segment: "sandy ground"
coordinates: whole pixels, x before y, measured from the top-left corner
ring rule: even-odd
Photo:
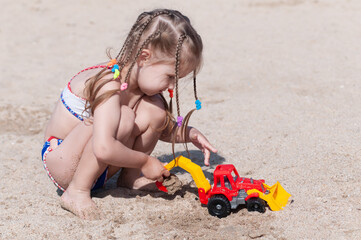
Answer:
[[[360,190],[361,156],[361,1],[304,1],[300,0],[196,1],[49,1],[1,0],[0,17],[0,239],[361,239],[361,194]],[[220,151],[212,156],[212,167],[205,167],[202,162],[202,154],[191,146],[192,160],[201,165],[209,181],[215,166],[222,163],[234,163],[241,176],[265,179],[270,186],[278,180],[292,196],[292,201],[283,211],[273,212],[268,209],[264,214],[248,212],[244,207],[239,209],[226,218],[220,219],[210,216],[197,199],[197,191],[189,174],[179,170],[172,171],[186,184],[174,197],[163,193],[145,193],[117,188],[114,178],[101,190],[94,194],[94,201],[106,212],[106,218],[98,221],[83,221],[59,207],[59,194],[44,171],[40,158],[44,128],[60,92],[70,77],[83,68],[106,60],[105,49],[111,47],[118,51],[130,27],[140,12],[161,7],[176,8],[189,16],[204,41],[205,66],[198,78],[199,95],[204,107],[193,116],[190,124],[201,129]],[[181,94],[182,110],[187,111],[192,105],[192,84],[184,83]],[[152,154],[164,161],[171,161],[171,146],[160,142]],[[180,146],[176,149],[180,155],[184,149]]]

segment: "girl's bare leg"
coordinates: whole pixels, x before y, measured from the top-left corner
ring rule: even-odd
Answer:
[[[64,193],[61,198],[61,205],[64,209],[68,210],[83,219],[93,220],[101,218],[102,213],[96,206],[90,196],[90,192],[94,182],[93,180],[98,178],[105,170],[107,166],[106,164],[98,161],[95,156],[92,149],[92,143],[91,138],[86,145],[76,171],[73,178],[68,187]]]
[[[50,147],[54,150],[48,154],[47,159],[46,159],[48,168],[50,172],[59,185],[66,189],[61,198],[61,206],[83,219],[94,219],[100,216],[99,212],[94,203],[90,197],[90,190],[93,183],[93,179],[97,179],[105,169],[106,166],[102,165],[100,166],[93,153],[91,144],[92,128],[91,124],[87,125],[81,122],[74,128],[64,140],[61,145],[57,146],[56,140],[51,140]]]
[[[91,189],[93,185],[95,180],[104,172],[108,165],[105,163],[98,160],[95,155],[93,149],[93,142],[90,137],[81,155],[81,157],[75,172],[71,181],[69,185],[64,193],[61,198],[61,204],[64,209],[68,210],[81,218],[90,220],[97,219],[101,218],[102,213],[96,206],[94,202],[91,198]],[[122,108],[122,117],[125,121],[130,120],[127,122],[134,122],[134,115],[133,111],[126,108]],[[132,131],[132,126],[128,132],[124,134],[123,138],[128,139]],[[112,176],[108,176],[108,178]]]
[[[54,151],[49,152],[46,158],[47,167],[52,175],[59,185],[66,189],[71,181],[76,170],[81,156],[86,145],[91,137],[92,133],[92,125],[87,125],[81,122],[72,130],[59,146],[57,144],[57,139],[50,140],[50,146]]]

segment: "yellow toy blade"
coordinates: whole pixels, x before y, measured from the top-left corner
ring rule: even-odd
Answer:
[[[272,211],[277,211],[282,209],[287,203],[290,196],[291,198],[291,195],[283,188],[279,182],[278,182],[271,187],[267,186],[269,185],[264,184],[265,188],[270,192],[267,194],[262,194],[263,199],[267,201],[268,204]]]

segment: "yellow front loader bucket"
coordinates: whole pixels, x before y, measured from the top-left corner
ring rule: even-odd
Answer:
[[[283,207],[287,205],[288,200],[291,195],[283,188],[279,182],[278,182],[272,186],[271,187],[266,184],[263,184],[264,188],[265,186],[266,191],[267,192],[263,193],[255,189],[250,189],[252,190],[247,191],[247,195],[252,193],[257,192],[259,193],[259,198],[260,198],[266,201],[272,211],[277,211],[282,210]]]
[[[271,187],[267,186],[269,185],[264,184],[264,187],[270,192],[267,194],[261,194],[263,195],[259,197],[263,199],[268,202],[268,204],[272,211],[278,211],[282,209],[287,204],[288,200],[291,196],[281,185],[278,181]]]

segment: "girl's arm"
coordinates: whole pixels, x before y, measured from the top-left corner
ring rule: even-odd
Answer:
[[[123,144],[127,139],[133,129],[135,116],[133,111],[129,107],[120,105],[120,95],[116,94],[111,97],[96,108],[94,112],[93,129],[93,151],[98,160],[106,163],[110,165],[129,168],[140,168],[145,177],[154,180],[162,181],[164,176],[169,176],[169,172],[165,169],[159,160],[140,151],[135,151]],[[103,86],[99,94],[112,89],[118,89],[119,86],[115,82],[111,82]]]
[[[209,166],[210,153],[212,152],[216,153],[217,149],[212,146],[209,142],[207,138],[198,130],[194,127],[188,126],[187,129],[186,139],[183,138],[180,128],[179,127],[177,132],[176,139],[176,143],[180,143],[191,142],[204,153],[204,165]],[[171,133],[172,126],[174,126],[175,122],[170,122],[168,127],[164,130],[161,136],[160,140],[167,142],[171,142],[172,141],[170,131]]]

